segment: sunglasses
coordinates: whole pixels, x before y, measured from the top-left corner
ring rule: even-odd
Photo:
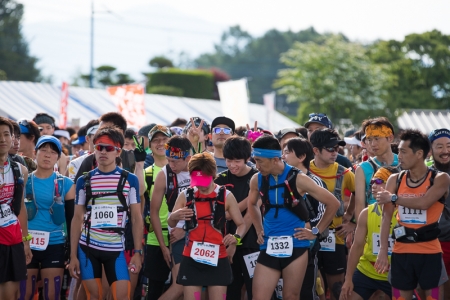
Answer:
[[[228,128],[214,127],[213,129],[213,133],[218,134],[220,134],[222,132],[225,134],[232,134],[232,129]]]
[[[370,182],[371,185],[375,184],[374,183],[378,185],[385,183],[385,181],[381,179],[377,178],[376,179],[372,179]]]
[[[169,144],[165,144],[165,149],[175,153],[178,153],[184,151],[180,148],[171,146]]]
[[[318,117],[326,117],[327,115],[323,113],[311,113],[310,115],[309,113],[309,118],[312,118],[317,116]]]
[[[117,150],[118,152],[119,148],[111,145],[94,145],[94,149],[98,151],[101,151],[106,150],[106,152],[112,152]]]
[[[339,146],[335,146],[333,147],[326,147],[322,148],[324,149],[328,152],[332,153],[334,152],[338,152]]]

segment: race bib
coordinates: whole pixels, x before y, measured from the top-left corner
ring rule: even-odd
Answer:
[[[10,205],[8,204],[1,204],[0,209],[0,227],[7,227],[15,223],[17,219],[17,218],[13,211],[12,210]]]
[[[259,256],[260,252],[259,251],[246,255],[244,255],[244,261],[246,265],[247,270],[250,278],[253,278],[254,274],[254,271],[256,266],[257,260]]]
[[[376,255],[379,253],[380,245],[381,245],[380,240],[380,234],[376,233],[373,233],[372,236],[372,246],[373,254]],[[391,255],[392,253],[392,248],[394,244],[394,238],[393,240],[391,236],[389,236],[388,241],[388,255]]]
[[[321,247],[320,251],[327,252],[335,252],[336,244],[335,232],[334,228],[332,231],[330,228],[328,237],[324,240],[320,242]]]
[[[280,278],[275,289],[277,299],[283,299],[282,295],[283,289],[283,280],[284,279]]]
[[[411,224],[426,224],[427,220],[427,210],[424,210],[409,208],[403,206],[399,206],[398,209],[398,213],[400,217],[400,221],[404,223]]]
[[[117,206],[113,205],[93,205],[91,211],[91,228],[110,228],[117,227],[118,225]]]
[[[50,233],[48,232],[43,231],[29,230],[28,232],[31,234],[32,238],[30,241],[30,249],[33,250],[42,251],[46,250],[47,246],[48,246],[50,237]]]
[[[293,246],[293,240],[291,236],[281,236],[277,237],[269,237],[266,252],[269,255],[275,257],[288,257],[292,256]]]
[[[219,245],[216,244],[197,242],[194,241],[192,245],[191,252],[190,254],[191,258],[200,263],[212,266],[217,266],[218,262],[219,254]]]

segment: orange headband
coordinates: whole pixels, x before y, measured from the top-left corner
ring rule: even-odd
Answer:
[[[115,143],[108,135],[103,135],[96,139],[95,144],[102,144],[113,145],[118,148],[122,148],[121,147],[119,143]]]
[[[386,182],[388,182],[387,181],[389,177],[392,173],[387,169],[383,167],[382,167],[377,170],[378,171],[374,174],[373,178],[377,178],[381,179]]]
[[[365,128],[365,132],[366,138],[369,137],[388,137],[392,135],[394,135],[393,134],[392,130],[388,127],[384,125],[379,126],[377,125],[369,125]]]

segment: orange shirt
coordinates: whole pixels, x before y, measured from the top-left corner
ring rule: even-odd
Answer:
[[[444,204],[438,201],[436,201],[431,207],[426,210],[414,209],[409,208],[399,205],[397,213],[397,220],[400,225],[408,228],[417,229],[433,223],[438,222],[444,208]],[[406,243],[396,242],[393,249],[393,253],[405,253],[428,254],[434,254],[443,252],[439,241],[437,238],[435,240],[415,243]],[[428,171],[427,177],[421,185],[416,187],[410,187],[407,183],[407,173],[403,177],[399,185],[397,193],[398,197],[403,197],[414,198],[423,197],[430,186],[430,179],[432,172]]]

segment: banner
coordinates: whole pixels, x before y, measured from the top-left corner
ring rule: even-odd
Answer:
[[[235,123],[237,128],[239,126],[245,126],[247,123],[251,126],[249,118],[249,99],[247,89],[247,79],[242,79],[238,80],[223,82],[218,82],[218,88],[219,94],[222,110],[222,114],[232,119]]]
[[[69,86],[67,82],[63,82],[61,88],[61,96],[60,107],[59,122],[59,126],[57,126],[61,129],[65,129],[67,125],[67,114],[68,100],[69,92],[68,90]]]
[[[129,85],[115,86],[107,88],[107,91],[110,95],[119,112],[123,115],[127,122],[127,126],[134,126],[138,128],[143,127],[146,123],[145,113],[144,92],[144,86],[141,84],[131,84]]]
[[[266,122],[269,131],[273,131],[275,130],[274,126],[275,108],[276,92],[270,92],[272,93],[264,94],[263,96],[264,104],[266,108],[266,112],[267,122]]]

